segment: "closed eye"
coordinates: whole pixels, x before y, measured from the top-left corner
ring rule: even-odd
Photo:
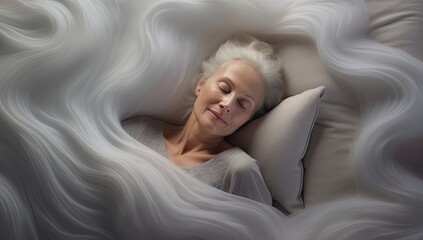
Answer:
[[[225,93],[230,93],[231,91],[230,87],[226,84],[224,83],[219,83],[218,85],[221,91]]]
[[[238,105],[244,110],[246,110],[247,109],[245,105],[240,101],[237,101]]]

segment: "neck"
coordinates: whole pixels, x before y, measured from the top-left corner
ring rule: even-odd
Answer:
[[[225,144],[224,137],[220,136],[214,136],[209,134],[201,128],[201,127],[193,114],[191,114],[187,122],[184,126],[179,126],[174,128],[174,132],[170,133],[169,140],[173,142],[177,147],[178,151],[177,154],[182,155],[189,152],[199,152],[210,154],[216,154],[220,152],[223,148]]]

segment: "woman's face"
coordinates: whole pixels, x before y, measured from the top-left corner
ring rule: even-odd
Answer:
[[[215,74],[205,81],[201,81],[197,86],[196,91],[197,98],[194,104],[193,113],[203,130],[213,135],[220,136],[227,136],[231,134],[251,118],[263,101],[265,93],[265,84],[256,70],[246,62],[241,60],[231,60]]]

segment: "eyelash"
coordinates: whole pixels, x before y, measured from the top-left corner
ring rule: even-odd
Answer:
[[[230,89],[229,91],[224,90],[223,88],[219,86],[220,90],[225,93],[228,94],[226,93],[230,93]]]
[[[230,89],[229,91],[225,91],[219,84],[219,89],[224,93],[226,93],[224,94],[230,93]],[[242,105],[240,101],[237,101],[237,104],[244,110],[246,110],[246,107]]]
[[[217,83],[217,85],[222,92],[226,94],[229,93],[230,93],[231,89],[228,87],[229,90],[227,92],[223,86],[222,88],[222,84],[224,83]]]
[[[239,102],[241,101],[237,101],[238,105],[244,110],[246,110],[246,108]]]

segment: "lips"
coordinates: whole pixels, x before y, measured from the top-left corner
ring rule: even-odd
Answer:
[[[228,124],[224,119],[222,116],[222,115],[215,111],[211,109],[208,109],[213,115],[221,121],[226,124]]]

